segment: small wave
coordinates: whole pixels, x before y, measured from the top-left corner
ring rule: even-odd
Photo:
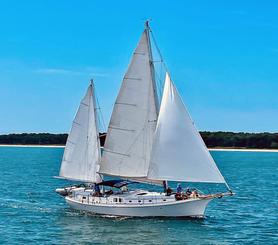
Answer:
[[[25,201],[14,199],[5,199],[1,198],[0,201],[0,206],[5,208],[22,209],[32,211],[50,212],[52,212],[52,208],[46,207],[42,207],[37,204],[34,203],[29,201]]]

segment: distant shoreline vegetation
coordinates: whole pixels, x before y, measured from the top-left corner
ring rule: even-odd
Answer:
[[[12,134],[0,135],[0,145],[51,145],[65,145],[67,140],[68,134],[60,134],[40,133],[23,133],[19,134]],[[100,142],[102,146],[104,143],[106,133],[100,133]]]
[[[203,131],[205,132],[200,132],[203,139],[206,144],[208,148],[236,148],[259,149],[278,149],[278,133],[250,133],[218,132],[211,132]],[[12,134],[0,135],[0,144],[4,145],[65,145],[68,135],[69,134],[61,134],[39,133],[24,133],[20,134]],[[102,147],[104,144],[106,133],[100,133],[100,141]]]

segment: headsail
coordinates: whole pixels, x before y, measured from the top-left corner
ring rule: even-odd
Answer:
[[[86,182],[97,182],[101,181],[99,174],[95,173],[99,170],[100,155],[99,134],[97,126],[97,122],[95,112],[95,101],[94,97],[93,84],[91,84],[88,88],[87,92],[85,96],[82,100],[74,120],[72,124],[72,127],[69,135],[67,141],[63,157],[63,159],[60,171],[60,176],[67,179],[78,180]]]
[[[200,135],[190,117],[175,87],[171,81],[169,76],[166,72],[166,76],[163,95],[154,139],[148,176],[149,179],[194,182],[203,182],[226,183],[204,143]]]
[[[151,56],[147,28],[143,33],[138,45],[132,57],[131,62],[125,75],[117,98],[114,107],[109,125],[100,168],[100,173],[122,177],[146,177],[149,164],[149,158],[152,144],[153,136],[155,130],[157,117],[157,111],[155,98],[154,85],[152,77],[150,58]]]

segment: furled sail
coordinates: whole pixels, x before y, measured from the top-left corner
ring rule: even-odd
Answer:
[[[99,135],[95,111],[95,101],[94,97],[93,84],[91,84],[88,88],[87,92],[85,96],[82,100],[74,120],[72,126],[70,133],[68,137],[64,153],[61,167],[60,172],[60,176],[67,179],[78,180],[86,182],[100,182],[100,177],[97,171],[99,170],[100,154]]]
[[[155,130],[157,117],[155,89],[152,77],[152,73],[150,59],[151,56],[147,28],[143,33],[138,45],[133,55],[127,71],[123,79],[121,87],[115,103],[109,125],[100,168],[100,173],[122,177],[146,177],[149,165],[149,158],[152,144],[153,136]]]
[[[152,151],[148,175],[148,179],[194,182],[203,182],[226,183],[204,143],[200,135],[190,117],[175,87],[171,81],[169,76],[166,72],[166,77],[160,110],[158,118],[157,126],[154,138]]]

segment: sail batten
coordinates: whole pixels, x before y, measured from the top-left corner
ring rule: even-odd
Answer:
[[[110,175],[121,177],[145,177],[147,174],[150,154],[153,136],[155,130],[157,115],[155,97],[155,90],[152,77],[149,49],[148,31],[144,30],[137,47],[133,55],[127,71],[123,78],[122,84],[114,106],[107,133],[100,169],[100,173]]]
[[[95,101],[94,96],[93,85],[91,84],[88,88],[85,96],[82,100],[72,124],[72,127],[68,137],[66,145],[60,170],[60,177],[70,180],[75,180],[87,182],[99,182],[100,180],[99,174],[97,172],[99,168],[100,156],[99,134],[97,126],[95,110]]]
[[[148,174],[149,179],[174,181],[197,182],[226,183],[204,143],[179,95],[168,74],[166,74],[165,82],[161,105],[157,126],[154,138]]]

